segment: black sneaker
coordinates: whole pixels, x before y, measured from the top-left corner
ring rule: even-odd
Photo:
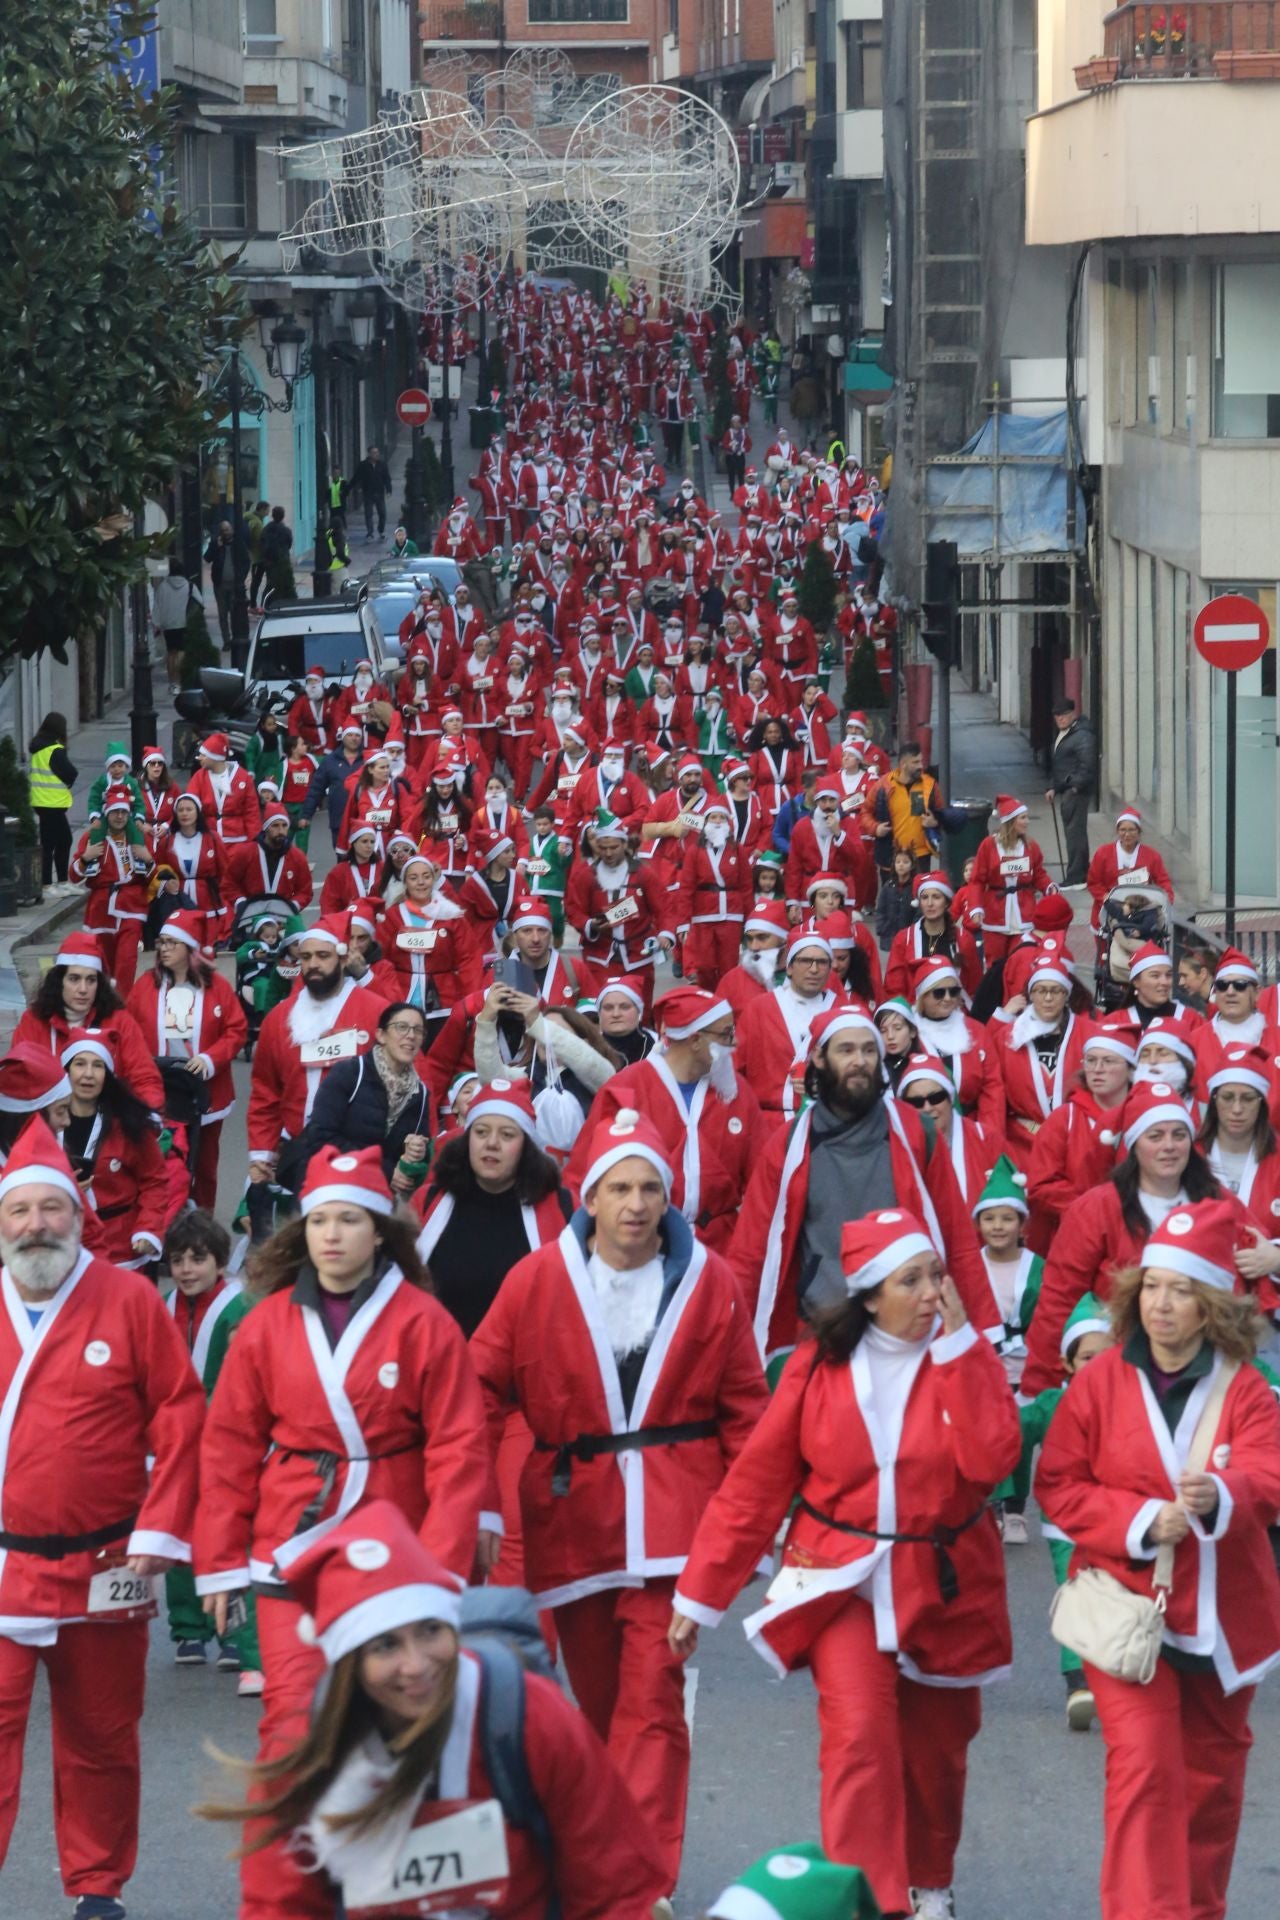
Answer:
[[[74,1920],[127,1920],[126,1910],[122,1903],[113,1896],[95,1895],[83,1895],[78,1898],[74,1911]]]
[[[233,1646],[221,1646],[218,1653],[216,1663],[216,1671],[224,1673],[238,1673],[241,1669],[241,1658]]]
[[[206,1662],[206,1652],[204,1643],[198,1640],[180,1640],[176,1643],[175,1654],[175,1664],[179,1666],[204,1666]]]

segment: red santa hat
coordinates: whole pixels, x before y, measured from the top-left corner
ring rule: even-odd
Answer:
[[[768,898],[760,898],[755,901],[744,922],[744,932],[758,932],[774,934],[785,940],[791,930],[784,902]]]
[[[222,732],[213,732],[200,743],[199,754],[215,759],[226,759],[231,751],[228,735]]]
[[[852,757],[861,765],[863,761],[863,751],[860,737],[856,735],[846,735],[841,744],[841,753]]]
[[[376,934],[378,919],[385,910],[383,901],[377,896],[371,895],[352,905],[346,915],[346,931],[349,945],[350,932],[358,927],[372,936]]]
[[[1229,948],[1223,955],[1215,969],[1214,978],[1215,985],[1227,981],[1242,981],[1259,984],[1259,973],[1246,954],[1235,948]]]
[[[1027,814],[1027,806],[1014,796],[997,794],[993,811],[999,824],[1006,824]]]
[[[304,681],[316,681],[323,682],[325,677],[325,669],[315,663],[306,669]]]
[[[102,803],[102,811],[104,815],[114,810],[129,811],[133,808],[133,798],[127,787],[117,784],[112,784],[107,787],[104,793]]]
[[[1229,1198],[1205,1200],[1177,1207],[1155,1228],[1142,1251],[1140,1266],[1170,1270],[1222,1292],[1236,1292],[1235,1252],[1240,1228],[1239,1207]]]
[[[922,892],[929,889],[937,890],[949,899],[954,897],[954,889],[946,875],[939,871],[930,871],[916,875],[913,884],[913,899],[918,904]]]
[[[207,917],[203,911],[194,909],[182,909],[168,916],[159,931],[162,936],[172,938],[194,951],[199,951],[206,945],[207,927]]]
[[[1145,1030],[1130,1028],[1135,1060],[1149,1041],[1157,1042],[1172,1051],[1192,1069],[1196,1064],[1196,1054],[1188,1036],[1184,1023],[1175,1016],[1160,1016],[1148,1023]]]
[[[600,987],[597,999],[597,1005],[609,993],[621,993],[635,1004],[642,1013],[645,1007],[645,987],[639,976],[631,975],[623,975],[608,980]]]
[[[831,947],[822,935],[811,929],[800,927],[792,930],[787,940],[786,947],[785,964],[787,968],[802,950],[813,948],[821,951],[831,958]]]
[[[300,1211],[304,1217],[319,1206],[333,1201],[359,1205],[371,1213],[389,1217],[395,1210],[395,1200],[383,1171],[381,1147],[374,1145],[353,1153],[329,1144],[311,1156],[300,1198]]]
[[[819,781],[814,788],[814,798],[833,797],[838,801],[844,797],[844,791],[840,784],[833,778],[829,776]]]
[[[15,1044],[0,1062],[0,1113],[34,1113],[61,1098],[70,1097],[70,1086],[59,1059],[29,1041]]]
[[[1115,823],[1118,827],[1121,823],[1130,822],[1136,825],[1141,829],[1142,823],[1142,816],[1136,806],[1128,805],[1117,814]]]
[[[73,1059],[79,1055],[88,1053],[99,1059],[112,1074],[116,1069],[112,1035],[102,1030],[82,1028],[71,1029],[66,1045],[62,1049],[59,1057],[63,1068],[68,1067]],[[65,1093],[69,1095],[70,1089],[68,1081],[65,1086]],[[0,1095],[0,1110],[5,1103]],[[55,1099],[59,1095],[55,1092],[50,1097]]]
[[[828,1010],[813,1023],[810,1036],[810,1054],[840,1033],[854,1031],[869,1033],[876,1041],[878,1047],[883,1054],[883,1045],[873,1017],[855,1004],[848,1003]]]
[[[1131,1068],[1136,1064],[1136,1052],[1132,1040],[1132,1029],[1099,1024],[1089,1034],[1084,1042],[1082,1051],[1085,1056],[1091,1052],[1108,1053],[1120,1058]]]
[[[942,1059],[927,1050],[911,1052],[898,1082],[896,1092],[900,1097],[909,1085],[929,1080],[938,1082],[954,1097],[954,1082]]]
[[[1153,967],[1172,967],[1171,955],[1156,943],[1148,941],[1137,948],[1129,963],[1130,980],[1136,979],[1140,974]]]
[[[342,955],[348,951],[346,925],[336,916],[325,916],[307,929],[301,937],[310,940],[318,940],[331,945]]]
[[[551,929],[553,923],[550,909],[545,900],[537,897],[523,897],[517,900],[510,926],[512,931],[529,927],[538,927]]]
[[[94,937],[81,930],[67,936],[58,949],[54,962],[56,966],[74,966],[101,973],[104,969],[103,956]]]
[[[1127,1150],[1131,1150],[1137,1140],[1152,1127],[1176,1121],[1194,1134],[1194,1124],[1192,1116],[1178,1091],[1165,1081],[1137,1082],[1126,1099],[1121,1114],[1119,1137]],[[1117,1144],[1116,1132],[1104,1128],[1097,1136],[1103,1145]]]
[[[732,1016],[732,1009],[728,1001],[706,990],[688,986],[683,986],[664,993],[654,1004],[656,1023],[669,1039],[680,1040],[688,1038],[721,1020]]]
[[[842,899],[848,898],[848,883],[841,875],[830,871],[821,871],[810,879],[806,887],[806,898],[811,901],[816,890],[822,887],[827,887],[838,890]]]
[[[290,817],[287,811],[283,806],[273,805],[264,812],[263,819],[263,829],[279,819],[287,825],[291,825]],[[264,782],[262,786],[269,784]]]
[[[505,851],[514,850],[514,841],[510,835],[502,832],[479,832],[473,838],[472,845],[474,855],[478,863],[483,866],[490,864]]]
[[[916,966],[912,975],[912,985],[913,999],[918,1006],[925,993],[940,986],[950,984],[961,985],[960,977],[956,967],[946,955],[936,954],[921,960]]]
[[[648,1119],[635,1109],[622,1108],[609,1120],[596,1126],[591,1137],[588,1167],[581,1181],[580,1190],[584,1198],[611,1167],[630,1157],[640,1157],[648,1161],[661,1175],[666,1193],[670,1195],[673,1178],[666,1147],[656,1129]]]
[[[682,774],[687,771],[692,770],[702,773],[702,764],[696,753],[686,751],[681,756],[677,764],[677,774]]]
[[[1037,984],[1049,984],[1062,987],[1069,993],[1074,982],[1064,963],[1057,956],[1046,955],[1037,961],[1029,977],[1028,988]]]
[[[1254,1046],[1229,1046],[1222,1053],[1220,1066],[1209,1078],[1207,1085],[1210,1094],[1227,1085],[1244,1086],[1252,1089],[1265,1099],[1269,1097],[1273,1085],[1270,1075],[1271,1060],[1262,1048]]]
[[[330,1666],[377,1637],[418,1622],[439,1622],[457,1630],[461,1611],[458,1579],[424,1547],[400,1509],[388,1500],[377,1500],[362,1506],[298,1558],[289,1570],[290,1595],[305,1609],[296,1629],[304,1642],[318,1646]]]
[[[495,1117],[513,1121],[529,1139],[537,1139],[537,1121],[527,1080],[512,1080],[501,1078],[485,1084],[469,1109],[466,1122],[468,1128],[480,1117]]]
[[[156,764],[167,765],[166,756],[158,746],[146,746],[141,757],[141,765],[145,767],[150,764]]]
[[[869,727],[865,714],[860,710],[851,710],[845,721],[845,734],[855,733],[866,737],[869,733]]]
[[[43,1184],[57,1187],[69,1196],[79,1209],[83,1209],[83,1200],[68,1157],[43,1118],[37,1112],[26,1125],[10,1152],[0,1179],[0,1198],[22,1186]],[[9,1059],[0,1064],[0,1072],[14,1057],[11,1051]],[[48,1064],[58,1071],[54,1062]]]
[[[921,1222],[906,1210],[892,1209],[868,1214],[859,1219],[845,1222],[841,1234],[840,1256],[847,1292],[852,1297],[872,1291],[901,1266],[920,1255],[934,1255],[936,1251]]]
[[[722,779],[726,788],[736,780],[744,777],[751,779],[751,770],[747,763],[729,755],[722,764]]]
[[[854,934],[852,918],[846,910],[838,909],[811,923],[813,929],[826,939],[831,947],[833,954],[852,951],[857,942]]]
[[[1060,932],[1071,926],[1074,917],[1072,905],[1063,893],[1057,892],[1043,896],[1033,907],[1031,915],[1032,925],[1037,932]]]

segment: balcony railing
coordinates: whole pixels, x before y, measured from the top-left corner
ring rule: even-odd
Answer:
[[[424,38],[435,40],[477,41],[497,41],[503,38],[503,6],[499,4],[468,4],[459,6],[424,5],[420,8]]]
[[[1280,0],[1185,0],[1185,4],[1141,4],[1128,0],[1105,16],[1103,55],[1076,70],[1077,84],[1086,89],[1121,80],[1179,77],[1233,79],[1280,79]]]

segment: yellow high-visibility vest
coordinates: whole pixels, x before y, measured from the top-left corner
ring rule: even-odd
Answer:
[[[32,753],[29,778],[31,804],[35,808],[70,809],[72,802],[72,790],[53,773],[51,766],[52,756],[60,748],[58,742]]]

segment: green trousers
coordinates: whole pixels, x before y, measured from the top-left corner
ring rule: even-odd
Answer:
[[[214,1637],[212,1618],[203,1611],[202,1602],[196,1591],[193,1575],[189,1567],[181,1566],[165,1574],[166,1601],[171,1638],[175,1641],[198,1641],[203,1644]],[[261,1671],[261,1664],[256,1627],[255,1603],[252,1594],[246,1594],[247,1618],[243,1625],[223,1637],[219,1644],[234,1650],[239,1656],[242,1670]]]

